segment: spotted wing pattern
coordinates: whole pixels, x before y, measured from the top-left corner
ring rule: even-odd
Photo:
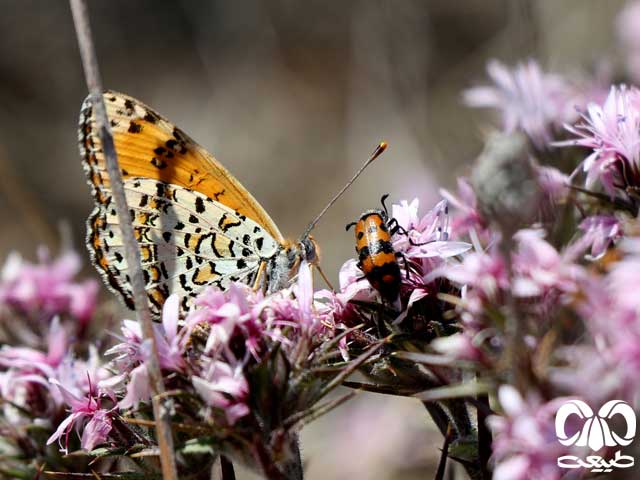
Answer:
[[[188,310],[194,297],[208,284],[224,289],[233,281],[252,282],[262,259],[274,257],[280,245],[257,223],[198,192],[154,180],[136,177],[125,180],[125,191],[135,235],[140,248],[145,284],[153,313],[159,314],[164,300],[173,292],[183,297],[183,308]],[[118,219],[112,200],[97,206],[89,220],[89,244],[96,264],[100,266],[109,285],[124,297],[127,304],[132,307],[130,280]]]
[[[113,135],[123,178],[142,177],[154,179],[191,189],[223,204],[258,223],[281,244],[284,240],[276,225],[267,213],[246,189],[208,152],[170,122],[137,99],[117,92],[107,91],[104,95],[105,104]],[[90,97],[86,97],[81,110],[79,132],[80,145],[86,171],[95,196],[98,203],[103,203],[110,194],[109,182]]]
[[[124,94],[108,91],[103,95],[112,131],[135,232],[141,249],[147,291],[155,314],[159,313],[164,299],[173,292],[185,296],[184,305],[187,309],[192,299],[206,285],[215,285],[224,289],[232,280],[251,281],[259,266],[259,259],[273,257],[284,240],[275,223],[246,189],[211,155],[179,129],[143,103]],[[118,220],[113,203],[105,161],[90,98],[86,98],[81,110],[79,132],[80,149],[96,206],[88,221],[88,246],[97,267],[111,288],[123,297],[128,306],[132,307],[131,289]]]

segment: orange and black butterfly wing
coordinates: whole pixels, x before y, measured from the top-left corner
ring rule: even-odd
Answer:
[[[275,224],[254,198],[216,159],[179,129],[150,108],[134,98],[116,92],[105,92],[104,97],[123,179],[134,232],[140,247],[147,290],[153,312],[159,314],[163,302],[170,293],[177,293],[184,297],[184,306],[188,308],[193,298],[208,284],[224,288],[232,281],[250,281],[258,270],[261,260],[274,255],[284,240]],[[88,223],[88,246],[97,267],[112,290],[118,292],[128,305],[132,307],[130,282],[119,226],[120,221],[113,207],[109,180],[91,103],[88,97],[81,110],[79,138],[84,165],[96,204]]]

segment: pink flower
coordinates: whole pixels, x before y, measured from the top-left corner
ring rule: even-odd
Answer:
[[[53,410],[65,402],[57,387],[53,389],[49,379],[54,378],[75,394],[82,396],[89,392],[90,387],[87,376],[99,382],[106,382],[112,375],[103,367],[95,347],[90,344],[88,357],[84,359],[76,359],[71,351],[66,331],[55,316],[50,327],[48,335],[48,351],[45,353],[33,348],[4,346],[0,351],[0,366],[8,369],[4,378],[8,381],[0,390],[0,394],[5,398],[11,398],[14,403],[21,406],[35,415],[48,415]]]
[[[130,320],[123,321],[121,342],[104,353],[108,355],[117,355],[112,362],[124,374],[128,373],[127,393],[120,403],[121,408],[137,407],[138,403],[149,399],[151,391],[146,363],[151,353],[151,344],[149,340],[143,340],[142,330],[138,323]],[[183,357],[188,337],[184,335],[184,330],[178,330],[179,308],[179,296],[171,295],[165,302],[163,306],[161,325],[154,324],[154,331],[159,361],[161,369],[171,371],[184,371],[187,366]]]
[[[65,437],[65,446],[61,449],[68,454],[69,435],[74,428],[78,431],[82,430],[81,443],[81,448],[91,451],[98,445],[106,441],[112,428],[112,410],[101,409],[101,399],[99,393],[91,393],[85,398],[76,395],[55,379],[49,381],[58,388],[65,401],[71,408],[71,413],[60,424],[55,432],[47,439],[47,446],[57,440],[62,448],[61,440]]]
[[[350,259],[342,265],[339,274],[339,281],[341,298],[345,303],[351,300],[367,301],[371,302],[376,298],[377,293],[365,278],[362,270],[358,268],[356,259]]]
[[[53,376],[57,368],[61,363],[67,353],[68,343],[68,336],[66,331],[60,323],[59,318],[55,317],[51,323],[48,335],[48,351],[46,354],[36,349],[25,347],[17,347],[3,346],[0,350],[0,366],[20,372],[20,376],[35,374],[42,375],[46,378]]]
[[[161,368],[176,371],[181,370],[184,366],[183,356],[186,340],[182,332],[178,330],[179,306],[179,296],[171,295],[164,303],[162,313],[162,324],[154,324],[155,339]],[[129,320],[123,320],[121,342],[108,350],[105,355],[117,355],[114,361],[120,365],[126,364],[133,365],[146,360],[149,354],[148,347],[143,339],[142,329],[138,322]]]
[[[639,162],[640,158],[640,94],[636,88],[621,85],[612,87],[604,105],[590,103],[587,108],[587,112],[582,115],[583,121],[574,126],[565,125],[566,129],[578,138],[572,140],[556,143],[557,146],[570,146],[575,145],[588,148],[592,151],[582,163],[582,168],[586,174],[586,186],[590,187],[598,180],[610,195],[614,196],[617,188],[624,188],[628,186],[640,186]]]
[[[198,308],[189,313],[186,319],[186,323],[190,331],[197,325],[203,323],[209,324],[211,328],[206,348],[208,352],[226,347],[234,335],[241,335],[245,337],[245,344],[248,350],[257,358],[258,351],[264,328],[258,317],[260,310],[259,304],[263,299],[261,294],[253,291],[247,285],[240,283],[232,283],[225,292],[212,288],[208,288],[197,298],[195,303]]]
[[[606,252],[610,245],[614,244],[622,235],[622,229],[619,221],[614,215],[594,215],[584,219],[578,227],[584,232],[582,238],[577,242],[586,248],[590,246],[590,254],[587,259],[594,260],[601,258]]]
[[[452,219],[451,230],[452,236],[459,238],[464,235],[468,234],[471,230],[475,230],[479,234],[483,234],[488,226],[478,210],[477,198],[474,191],[467,179],[463,177],[457,178],[458,195],[455,196],[445,189],[440,189],[440,195],[451,205],[457,210],[456,215]]]
[[[83,324],[89,321],[95,310],[98,285],[93,279],[80,283],[73,282],[75,275],[80,271],[81,265],[80,258],[76,253],[69,251],[65,252],[56,260],[50,261],[46,250],[42,248],[39,252],[40,264],[33,264],[26,261],[17,253],[10,254],[2,270],[0,278],[0,302],[27,313],[44,314],[47,319],[55,315],[69,314],[76,318]]]
[[[448,204],[444,199],[437,204],[422,217],[418,216],[419,199],[414,199],[410,204],[406,201],[392,205],[392,215],[406,232],[397,234],[393,237],[392,242],[395,250],[404,254],[410,259],[419,263],[424,267],[422,272],[432,270],[435,265],[439,265],[444,260],[459,255],[470,249],[471,245],[465,242],[450,240],[451,233],[449,222]]]
[[[433,340],[430,345],[436,352],[444,355],[456,360],[465,360],[473,362],[485,362],[485,356],[480,346],[475,343],[473,338],[471,338],[467,332],[463,332],[444,337],[440,337]]]
[[[526,229],[518,232],[514,237],[519,245],[513,259],[514,276],[512,289],[515,296],[524,297],[542,296],[552,293],[574,293],[579,289],[578,282],[584,275],[583,269],[572,262],[574,258],[562,255],[544,239],[544,232],[540,230]]]
[[[241,364],[234,367],[225,362],[219,361],[211,361],[210,365],[206,368],[203,376],[193,376],[192,382],[197,392],[209,406],[223,410],[230,426],[235,424],[237,420],[249,414],[250,410],[247,404],[249,393],[249,386],[243,374]]]
[[[496,86],[475,87],[464,92],[464,100],[469,106],[499,109],[502,116],[502,126],[504,131],[508,133],[518,130],[524,131],[540,149],[552,140],[552,130],[573,119],[575,115],[573,110],[574,94],[565,80],[560,76],[543,72],[536,61],[530,60],[511,69],[496,60],[491,60],[487,66],[488,73]]]
[[[494,415],[488,418],[487,422],[494,435],[492,446],[495,465],[493,476],[494,480],[553,480],[561,478],[566,472],[557,466],[557,458],[565,454],[566,450],[557,440],[555,429],[555,415],[558,409],[567,399],[559,398],[545,404],[532,393],[527,400],[523,399],[516,389],[508,385],[503,385],[498,392],[500,404],[504,412],[503,416]]]
[[[125,396],[121,399],[118,405],[120,409],[138,408],[140,402],[148,401],[151,397],[151,388],[147,364],[143,362],[138,365],[130,371],[127,380]]]
[[[468,314],[462,317],[465,322],[469,324],[477,323],[477,318],[483,316],[485,308],[497,305],[502,301],[503,291],[509,288],[509,279],[503,259],[494,252],[474,252],[466,254],[461,263],[446,266],[436,272],[462,287],[462,294],[464,309]]]
[[[637,272],[640,272],[640,238],[634,238],[632,239],[625,239],[621,242],[620,247],[625,254],[624,258],[613,266],[604,284],[595,286],[596,288],[606,286],[609,293],[609,297],[618,307],[624,311],[633,312],[640,312],[640,296],[637,291],[640,291],[640,277]]]
[[[551,204],[557,204],[565,201],[568,195],[569,191],[570,180],[568,176],[557,169],[553,167],[545,166],[536,166],[536,170],[538,175],[538,179],[539,185],[542,191]]]

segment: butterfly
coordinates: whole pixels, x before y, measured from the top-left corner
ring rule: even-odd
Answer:
[[[174,293],[181,295],[183,310],[189,310],[195,297],[209,284],[225,290],[232,282],[260,283],[267,292],[276,291],[286,286],[303,258],[313,261],[317,259],[315,242],[307,233],[299,242],[287,242],[269,215],[246,189],[209,153],[181,130],[142,102],[124,94],[108,91],[103,95],[122,175],[130,218],[140,250],[145,286],[152,313],[159,316],[165,298]],[[134,308],[129,270],[125,257],[119,218],[116,213],[91,99],[87,97],[82,106],[79,124],[79,144],[84,167],[96,205],[87,222],[87,244],[93,262],[110,289],[121,296],[128,307]]]

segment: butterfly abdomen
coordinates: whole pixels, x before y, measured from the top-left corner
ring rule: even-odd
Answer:
[[[394,302],[399,294],[401,279],[401,273],[393,247],[385,213],[381,210],[371,210],[364,213],[356,223],[355,233],[356,237],[356,249],[358,256],[358,265],[373,288],[379,291],[383,299]]]

